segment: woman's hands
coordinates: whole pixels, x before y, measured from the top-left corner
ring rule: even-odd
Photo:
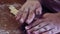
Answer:
[[[59,13],[56,14],[50,14],[48,13],[48,14],[43,15],[44,18],[43,19],[36,19],[36,21],[31,24],[32,21],[33,21],[33,19],[35,19],[35,17],[37,17],[36,15],[41,15],[42,14],[42,9],[39,1],[26,1],[26,3],[21,8],[19,11],[16,16],[17,17],[16,20],[19,20],[20,21],[20,23],[23,23],[26,22],[27,24],[30,24],[24,28],[26,28],[28,34],[40,34],[43,33],[43,34],[51,34],[50,32],[52,32],[53,31],[54,32],[54,30],[53,29],[55,28],[55,25],[57,28],[60,28],[56,26],[59,26],[60,23],[59,22],[60,22],[60,19],[59,19],[60,17],[58,17],[59,16]],[[58,30],[55,29],[57,32]],[[45,32],[48,32],[48,33],[45,33]],[[52,31],[51,31],[52,30]],[[50,32],[49,32],[50,31]]]
[[[30,24],[36,16],[37,15],[41,15],[42,13],[42,8],[40,2],[38,0],[36,1],[37,0],[33,1],[31,0],[30,2],[29,0],[27,1],[26,2],[21,8],[16,16],[17,18],[16,19],[20,21],[22,23],[27,22],[25,23]]]

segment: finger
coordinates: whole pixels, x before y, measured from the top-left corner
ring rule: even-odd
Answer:
[[[30,24],[33,20],[35,18],[35,14],[33,10],[31,12],[30,10],[28,17],[26,21],[27,24]]]
[[[30,6],[30,9],[28,17],[26,21],[27,24],[30,24],[33,20],[35,17],[35,11],[36,7],[34,6]]]
[[[35,31],[31,31],[35,34],[42,34],[42,32],[47,31],[45,29],[41,28],[42,29]]]
[[[23,11],[19,10],[19,11],[15,17],[16,17],[16,20],[19,20],[21,18]]]
[[[37,26],[38,25],[42,22],[44,22],[42,20],[38,19],[34,22],[35,23],[30,24],[27,26],[26,27],[27,30]]]
[[[47,25],[43,25],[41,28],[40,25],[37,26],[30,29],[28,30],[33,31],[38,31],[40,29],[41,32],[47,31],[43,28],[49,24],[45,24]]]
[[[27,29],[27,34],[31,34],[32,33],[28,30]]]
[[[40,29],[43,30],[40,28],[44,28],[44,27],[49,25],[49,23],[45,23],[47,22],[43,23],[45,22],[41,23],[36,26],[29,29],[28,28],[27,26],[26,29],[32,31],[36,31]],[[45,31],[46,31],[46,30],[45,29]]]
[[[40,32],[38,33],[43,33],[48,32],[53,30],[55,28],[53,26],[45,24],[47,25],[43,26],[43,29],[42,27],[37,30],[34,30]]]
[[[40,34],[50,31],[52,29],[46,30],[43,28],[33,31],[34,30],[30,30],[30,32],[33,32],[34,34],[38,33],[36,34]]]
[[[34,34],[39,34],[39,31],[33,31]]]
[[[32,31],[34,32],[27,30],[27,34],[39,34],[39,31]]]
[[[39,34],[40,33],[41,34],[41,32],[42,32],[46,31],[42,28],[42,29],[36,31],[30,30],[26,30],[30,32],[28,33]],[[44,30],[42,31],[40,32],[40,30]]]
[[[21,19],[19,21],[22,23],[25,21],[28,15],[29,10],[28,12],[28,10],[30,9],[26,8],[25,9],[23,12]]]
[[[52,34],[48,32],[44,32],[46,33],[41,33],[44,34]]]
[[[42,13],[42,8],[40,7],[36,9],[36,15],[41,15]]]
[[[19,10],[19,11],[16,16],[17,17],[16,20],[19,20],[21,17],[25,9],[27,4],[25,3]]]

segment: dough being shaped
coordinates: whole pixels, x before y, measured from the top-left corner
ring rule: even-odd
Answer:
[[[9,8],[11,11],[10,12],[15,15],[17,14],[18,10],[12,5],[10,5]]]

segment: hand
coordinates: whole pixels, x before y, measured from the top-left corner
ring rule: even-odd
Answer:
[[[30,24],[32,22],[36,15],[41,15],[42,13],[42,9],[39,1],[34,1],[30,0],[32,1],[26,1],[26,3],[22,6],[17,15],[17,18],[16,19],[20,21],[22,23],[24,23],[24,21],[28,24]]]
[[[43,15],[43,19],[38,19],[33,23],[25,27],[27,31],[28,34],[38,34],[43,33],[41,34],[55,34],[59,32],[60,32],[60,13],[54,13],[56,14],[48,13]],[[52,33],[52,32],[53,32],[54,33]]]

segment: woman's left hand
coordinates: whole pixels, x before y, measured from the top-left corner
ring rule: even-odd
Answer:
[[[60,25],[59,21],[60,22],[60,14],[59,13],[47,13],[43,15],[43,19],[37,19],[35,22],[25,27],[27,31],[28,34],[39,34],[42,33],[42,34],[52,34],[52,29],[54,34],[54,33],[55,30],[53,30],[55,28],[55,26],[57,26]],[[57,31],[60,29],[56,30]],[[56,27],[59,28],[59,27]],[[51,31],[49,32],[49,31]],[[50,32],[51,32],[51,33]]]

